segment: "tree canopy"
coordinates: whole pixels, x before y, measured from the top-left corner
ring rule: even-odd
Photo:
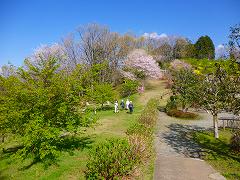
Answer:
[[[208,59],[214,59],[215,57],[215,48],[213,43],[210,37],[208,36],[201,36],[197,41],[194,46],[195,46],[196,52],[196,58],[201,59],[207,58]]]

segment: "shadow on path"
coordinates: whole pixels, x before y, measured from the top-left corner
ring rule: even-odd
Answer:
[[[166,126],[168,127],[170,131],[162,134],[164,135],[162,135],[164,141],[173,148],[175,152],[185,155],[186,157],[197,158],[202,158],[204,154],[204,150],[196,143],[191,139],[190,131],[191,132],[194,130],[198,130],[196,131],[202,130],[206,130],[206,128],[201,127],[194,125],[184,125],[176,123]]]

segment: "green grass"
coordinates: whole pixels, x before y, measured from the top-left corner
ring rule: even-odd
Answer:
[[[206,150],[204,159],[217,170],[228,179],[240,179],[240,154],[234,153],[230,148],[230,139],[232,134],[230,130],[220,130],[219,135],[219,139],[215,139],[212,132],[205,131],[199,132],[194,132],[193,135],[193,139],[198,143]]]
[[[82,131],[78,138],[88,138],[87,142],[83,142],[84,146],[80,148],[76,148],[73,152],[63,152],[58,161],[57,165],[53,165],[46,168],[42,163],[31,164],[32,160],[29,159],[22,161],[11,156],[11,154],[3,153],[0,150],[0,179],[48,179],[85,179],[84,174],[85,169],[86,171],[86,164],[88,157],[88,151],[98,143],[108,138],[113,137],[121,137],[126,136],[125,132],[132,124],[136,122],[138,117],[149,99],[160,94],[164,89],[164,83],[157,81],[149,84],[145,93],[141,95],[136,94],[128,98],[133,101],[134,107],[134,113],[132,114],[126,113],[125,109],[115,114],[112,109],[110,110],[98,111],[97,114],[99,117],[97,124],[92,128],[86,128]],[[153,167],[153,162],[147,167],[142,167],[141,171],[143,175],[141,175],[142,179],[152,179]],[[17,140],[12,140],[3,144],[0,144],[0,148],[6,147],[10,147],[17,144]]]

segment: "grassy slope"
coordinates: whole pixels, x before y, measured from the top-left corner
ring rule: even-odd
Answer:
[[[231,136],[231,132],[228,130],[225,131],[221,130],[220,132],[220,136],[218,140],[215,139],[212,132],[195,132],[193,137],[195,141],[199,143],[206,151],[206,153],[205,160],[211,164],[214,168],[222,173],[226,178],[231,179],[240,179],[240,155],[233,152],[231,150],[229,145]]]
[[[82,145],[72,153],[64,152],[59,160],[58,165],[53,165],[45,169],[42,163],[33,164],[32,166],[28,167],[31,162],[30,159],[22,162],[6,154],[1,154],[0,159],[0,179],[66,179],[84,179],[84,172],[87,159],[87,154],[90,148],[98,142],[103,140],[109,137],[114,137],[125,136],[125,132],[131,123],[135,122],[137,118],[140,114],[148,100],[153,97],[161,94],[161,92],[165,91],[163,83],[159,81],[152,81],[148,83],[145,93],[141,95],[135,95],[129,99],[134,103],[134,114],[129,114],[125,111],[121,111],[117,114],[113,113],[113,110],[102,111],[98,112],[100,118],[97,124],[94,128],[88,128],[82,135],[85,139]]]

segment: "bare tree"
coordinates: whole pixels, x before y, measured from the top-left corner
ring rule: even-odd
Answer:
[[[75,67],[76,65],[81,63],[81,55],[80,48],[79,44],[75,41],[74,36],[74,34],[71,34],[69,35],[62,40],[62,46],[64,47],[64,51],[66,55],[66,63],[71,67]]]
[[[229,48],[230,52],[230,57],[231,57],[239,61],[240,61],[240,24],[236,24],[235,26],[231,27],[230,27],[229,44],[230,50]]]

